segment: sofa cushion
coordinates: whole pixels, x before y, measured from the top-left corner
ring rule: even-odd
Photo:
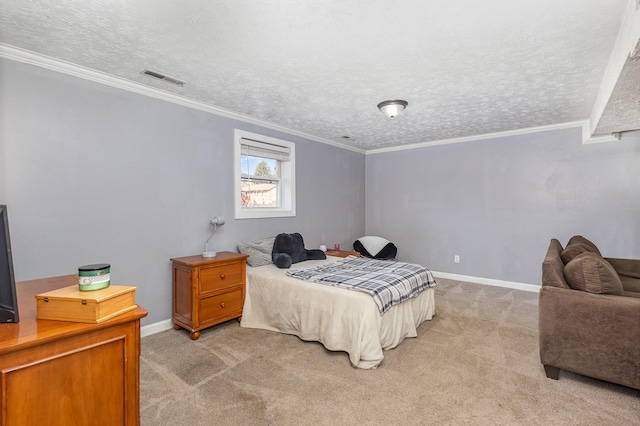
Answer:
[[[618,274],[622,277],[624,276],[637,279],[640,283],[640,259],[626,259],[616,258],[604,257],[614,268]],[[624,284],[624,278],[623,280],[623,286]]]
[[[625,292],[631,292],[640,293],[640,278],[631,277],[620,273],[618,273],[622,283],[623,288]]]
[[[620,278],[614,269],[606,260],[594,253],[586,252],[576,256],[564,267],[564,275],[567,282],[572,289],[589,292],[589,293],[623,295],[623,287]]]
[[[580,235],[576,235],[571,238],[567,244],[567,246],[568,246],[575,243],[580,244],[586,248],[591,252],[595,253],[602,258],[602,254],[594,243],[584,237]]]
[[[565,265],[569,263],[574,258],[578,255],[587,252],[593,252],[584,245],[579,243],[573,243],[568,245],[564,248],[560,254],[561,259]]]

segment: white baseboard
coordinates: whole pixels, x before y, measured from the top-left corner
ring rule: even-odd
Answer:
[[[145,337],[153,334],[173,328],[173,323],[171,319],[167,319],[158,322],[141,327],[141,337]]]
[[[508,288],[532,292],[539,292],[542,286],[538,285],[530,284],[484,278],[441,272],[431,271],[434,277],[474,283]]]

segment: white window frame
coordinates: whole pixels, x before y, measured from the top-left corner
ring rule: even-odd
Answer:
[[[234,131],[234,193],[235,215],[236,219],[274,218],[277,217],[292,217],[296,215],[295,188],[295,143],[245,131],[236,129]],[[269,208],[261,207],[259,208],[243,207],[241,199],[241,148],[244,140],[258,146],[261,144],[268,150],[270,146],[281,148],[289,152],[289,160],[281,162],[280,179],[280,188],[281,202],[280,207],[274,208]]]

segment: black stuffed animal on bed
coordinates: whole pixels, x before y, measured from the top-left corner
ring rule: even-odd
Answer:
[[[297,233],[280,233],[275,238],[272,253],[272,258],[273,262],[278,268],[285,269],[289,268],[292,264],[308,260],[313,260],[326,259],[325,253],[318,249],[314,249],[308,250],[304,248],[304,243],[301,234]]]

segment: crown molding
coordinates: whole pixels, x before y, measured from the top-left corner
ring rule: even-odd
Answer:
[[[582,143],[589,139],[589,119],[576,121],[556,124],[543,126],[526,128],[507,131],[483,134],[457,138],[445,139],[396,147],[384,148],[372,150],[367,150],[366,155],[375,154],[402,150],[406,150],[429,147],[440,145],[460,143],[490,139],[509,137],[548,131],[573,128],[581,128],[582,134]]]
[[[613,135],[597,136],[591,137],[592,121],[587,119],[578,121],[485,134],[457,138],[445,139],[395,147],[365,150],[322,138],[269,122],[211,105],[143,84],[43,55],[2,43],[0,43],[0,57],[50,70],[105,85],[184,106],[219,116],[228,118],[251,124],[351,151],[368,155],[449,144],[459,143],[514,136],[553,130],[582,127],[582,140],[584,144],[607,142],[620,140]]]
[[[279,125],[208,104],[129,80],[104,73],[88,68],[50,57],[15,47],[4,43],[0,43],[0,58],[4,58],[76,77],[90,81],[165,101],[250,124],[256,125],[287,134],[330,145],[340,148],[364,154],[364,150],[312,135]]]
[[[605,135],[593,136],[582,143],[584,144],[594,144],[610,142],[616,142],[620,141],[620,133],[616,133],[609,135]]]

